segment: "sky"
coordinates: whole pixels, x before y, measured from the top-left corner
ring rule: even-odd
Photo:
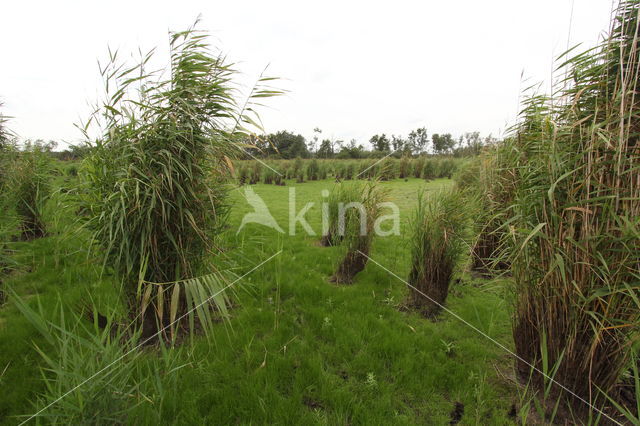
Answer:
[[[405,135],[412,129],[425,126],[429,133],[452,133],[454,137],[470,130],[499,137],[516,119],[520,90],[539,81],[547,88],[552,78],[554,57],[580,42],[584,48],[594,45],[608,28],[612,5],[611,0],[589,0],[383,1],[330,1],[314,2],[290,1],[81,1],[61,0],[57,1],[13,1],[3,5],[0,17],[0,36],[4,42],[0,62],[0,100],[5,104],[1,112],[12,117],[8,127],[22,139],[56,140],[62,145],[80,142],[82,135],[74,125],[86,119],[102,92],[97,61],[105,62],[110,48],[133,60],[135,53],[157,47],[155,62],[160,66],[167,62],[168,32],[186,29],[201,15],[200,29],[209,31],[212,45],[224,53],[240,72],[237,83],[249,89],[266,66],[268,75],[281,77],[276,86],[287,91],[283,97],[268,99],[260,114],[266,133],[286,129],[311,138],[315,127],[322,129],[321,138],[341,139],[365,144],[374,133]]]

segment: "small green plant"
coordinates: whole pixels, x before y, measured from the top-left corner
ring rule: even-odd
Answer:
[[[243,164],[243,165],[238,167],[237,170],[237,175],[238,183],[240,186],[244,185],[248,183],[249,177],[249,170],[247,166]]]
[[[438,165],[437,160],[432,158],[428,158],[424,160],[422,172],[422,178],[426,180],[432,180],[438,177],[438,173],[437,166]]]
[[[367,375],[365,382],[366,385],[371,388],[374,388],[378,386],[378,383],[374,373],[372,372],[368,372]]]
[[[275,182],[275,178],[277,175],[273,170],[271,167],[267,167],[265,166],[262,171],[263,183],[266,184],[271,184]]]
[[[387,181],[391,180],[395,178],[397,173],[396,160],[391,158],[387,158],[381,162],[377,171],[378,177],[381,181]]]
[[[454,342],[446,341],[441,339],[441,341],[444,347],[444,351],[446,355],[450,357],[454,355],[455,353],[456,346]]]
[[[78,175],[78,167],[75,165],[70,165],[66,170],[66,174],[71,177],[77,177]]]
[[[250,176],[249,181],[250,184],[256,184],[259,182],[261,174],[261,166],[259,162],[258,161],[254,161],[249,175]]]

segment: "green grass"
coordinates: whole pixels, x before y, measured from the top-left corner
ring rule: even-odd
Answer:
[[[241,274],[279,250],[281,254],[237,284],[238,301],[229,324],[218,323],[214,339],[201,337],[174,350],[175,364],[183,367],[172,373],[165,368],[157,353],[149,350],[131,362],[148,365],[159,372],[160,392],[153,382],[157,376],[137,377],[143,384],[131,402],[141,402],[132,412],[132,424],[161,422],[172,424],[230,423],[331,424],[447,424],[456,401],[466,407],[460,424],[509,424],[508,411],[518,397],[493,366],[508,369],[512,363],[491,343],[444,312],[437,323],[400,309],[407,295],[405,285],[370,261],[351,286],[335,286],[328,282],[340,254],[338,247],[319,247],[321,189],[330,189],[333,181],[318,181],[296,184],[290,179],[285,186],[253,185],[283,229],[288,230],[288,190],[295,186],[298,211],[308,200],[316,203],[306,217],[318,236],[307,236],[299,225],[295,237],[251,223],[236,235],[243,213],[253,211],[237,189],[230,193],[234,204],[225,238],[227,251]],[[21,267],[6,282],[33,307],[39,299],[45,312],[52,312],[59,299],[67,307],[92,300],[104,311],[117,301],[113,284],[87,256],[87,235],[82,232],[69,236],[66,230],[73,228],[74,206],[61,194],[50,201],[46,219],[57,217],[51,236],[35,242],[14,244]],[[46,350],[47,345],[11,302],[0,309],[0,421],[10,425],[19,422],[15,415],[34,413],[33,400],[44,389],[39,368],[43,363],[33,347],[34,342]],[[448,307],[489,335],[511,347],[509,313],[500,282],[476,281],[464,273],[459,284],[452,286]],[[408,221],[419,190],[433,191],[452,182],[446,179],[427,182],[414,178],[380,183],[402,210],[401,235],[374,239],[371,257],[406,279],[410,267]]]

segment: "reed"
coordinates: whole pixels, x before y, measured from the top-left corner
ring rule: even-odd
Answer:
[[[109,95],[100,112],[103,121],[102,134],[85,163],[91,190],[85,200],[90,216],[89,225],[104,257],[104,266],[112,269],[123,283],[125,303],[134,322],[141,326],[143,337],[154,336],[162,329],[162,336],[173,339],[180,329],[209,331],[217,315],[226,316],[230,295],[223,291],[226,282],[225,274],[214,266],[216,238],[223,228],[227,210],[226,195],[231,163],[229,159],[242,150],[234,142],[249,131],[245,128],[253,121],[246,103],[237,101],[232,81],[235,73],[222,57],[212,54],[205,33],[193,28],[172,34],[170,44],[170,69],[163,74],[145,73],[145,66],[152,54],[145,56],[140,63],[127,67],[118,63],[117,54],[111,54],[109,64],[102,69]],[[257,86],[248,100],[272,95],[277,92]],[[188,312],[183,322],[173,323]]]
[[[388,192],[379,187],[378,181],[374,180],[363,184],[354,184],[346,191],[351,196],[346,198],[355,198],[357,201],[354,206],[344,205],[339,220],[339,234],[343,236],[341,244],[345,253],[330,281],[339,284],[352,284],[355,276],[365,268],[373,239],[375,222],[380,215],[381,209],[380,204],[387,200]]]
[[[425,317],[433,318],[439,313],[447,298],[451,281],[456,267],[465,251],[465,243],[469,216],[466,206],[466,201],[462,194],[454,190],[444,190],[434,194],[427,199],[424,194],[419,195],[418,203],[411,224],[411,230],[412,265],[408,280],[410,285],[408,305],[422,313]]]
[[[513,334],[518,361],[516,369],[523,380],[531,380],[535,389],[544,389],[547,379],[529,366],[545,371],[547,366],[553,366],[556,380],[596,408],[607,402],[603,394],[610,394],[628,366],[632,343],[637,337],[640,309],[637,295],[638,271],[640,264],[640,146],[638,142],[640,126],[640,108],[637,85],[640,61],[638,57],[639,1],[620,1],[608,37],[597,49],[565,58],[566,77],[558,83],[558,90],[553,97],[534,94],[525,99],[520,122],[499,149],[503,162],[512,175],[513,187],[504,188],[505,199],[514,198],[509,210],[510,253],[502,255],[510,263],[515,287],[515,311]],[[588,406],[553,386],[556,399],[575,416],[583,420],[593,414]]]

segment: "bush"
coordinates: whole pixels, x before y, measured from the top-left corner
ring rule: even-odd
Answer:
[[[249,178],[249,171],[248,167],[244,164],[243,164],[237,167],[237,177],[239,185],[244,185],[248,182]]]
[[[321,243],[322,246],[334,246],[340,244],[344,238],[344,230],[340,231],[340,209],[347,204],[360,201],[361,194],[359,193],[360,187],[356,185],[349,185],[342,183],[338,183],[331,191],[325,205],[323,213],[326,217],[327,227],[323,232]]]
[[[415,178],[420,178],[422,177],[423,169],[424,169],[425,157],[422,156],[414,160],[413,170],[413,174]]]
[[[264,184],[270,184],[274,183],[275,178],[277,175],[272,169],[270,166],[263,166],[262,169],[262,180]]]

